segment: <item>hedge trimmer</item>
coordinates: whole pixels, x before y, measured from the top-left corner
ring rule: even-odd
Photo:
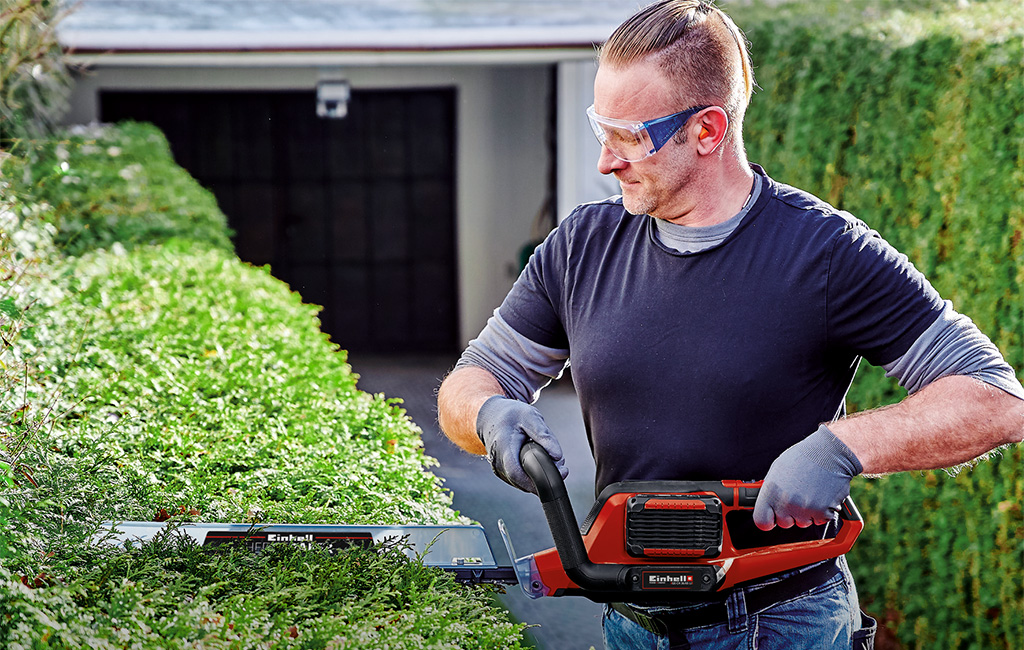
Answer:
[[[541,446],[529,442],[520,454],[524,468],[535,484],[556,547],[513,560],[513,566],[498,566],[481,525],[410,525],[394,526],[180,523],[175,530],[202,545],[243,544],[256,553],[273,544],[319,545],[330,550],[397,540],[425,565],[451,571],[461,583],[519,584],[528,597],[580,595],[598,602],[660,600],[679,595],[720,591],[744,582],[846,554],[863,528],[862,518],[850,497],[843,503],[838,522],[822,526],[761,531],[753,525],[752,512],[761,482],[725,481],[656,481],[615,483],[604,489],[579,530],[563,479]],[[124,544],[151,539],[167,527],[163,522],[124,522],[108,525],[105,539]],[[497,523],[510,558],[516,558],[504,521]]]

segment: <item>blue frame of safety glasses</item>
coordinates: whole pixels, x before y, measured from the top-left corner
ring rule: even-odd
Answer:
[[[695,114],[710,107],[710,105],[694,107],[663,117],[641,123],[649,134],[653,147],[649,154],[653,154],[660,150],[677,131],[684,126],[689,119]]]

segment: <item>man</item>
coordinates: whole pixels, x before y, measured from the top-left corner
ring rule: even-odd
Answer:
[[[536,440],[566,473],[560,445],[530,402],[572,357],[572,374],[597,468],[597,489],[621,480],[765,479],[753,516],[759,528],[806,526],[832,521],[855,475],[945,467],[965,462],[1024,437],[1024,390],[991,342],[941,298],[909,262],[859,220],[800,190],[778,183],[746,160],[740,128],[753,83],[743,35],[719,9],[698,0],[666,0],[643,9],[616,29],[600,53],[590,120],[603,146],[598,170],[619,180],[622,195],[577,208],[540,246],[503,303],[439,389],[440,427],[461,448],[488,456],[496,475],[522,490],[533,490],[518,461],[525,440]],[[624,603],[607,607],[603,623],[607,648],[850,648],[862,634],[856,591],[843,557],[735,588],[710,600],[643,607]],[[845,417],[844,398],[861,357],[896,376],[911,395],[898,405]]]

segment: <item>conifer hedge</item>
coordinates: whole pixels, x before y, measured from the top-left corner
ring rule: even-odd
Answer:
[[[730,12],[749,37],[759,89],[748,111],[745,132],[750,160],[761,163],[775,179],[809,190],[860,217],[909,257],[943,295],[993,339],[1020,377],[1024,377],[1024,74],[1024,23],[1019,2],[919,3],[917,11],[878,8],[876,3],[828,3]],[[1024,648],[1024,473],[1019,446],[996,454],[964,471],[907,473],[880,479],[857,479],[852,489],[868,524],[851,557],[863,604],[889,627],[907,649]],[[900,400],[906,393],[877,369],[863,366],[849,396],[850,410],[861,410]]]

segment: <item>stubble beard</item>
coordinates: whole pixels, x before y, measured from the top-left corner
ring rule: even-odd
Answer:
[[[623,205],[627,212],[634,215],[649,215],[657,208],[657,201],[647,193],[642,190],[631,195],[627,193],[627,185],[620,180],[620,188],[622,191]]]

